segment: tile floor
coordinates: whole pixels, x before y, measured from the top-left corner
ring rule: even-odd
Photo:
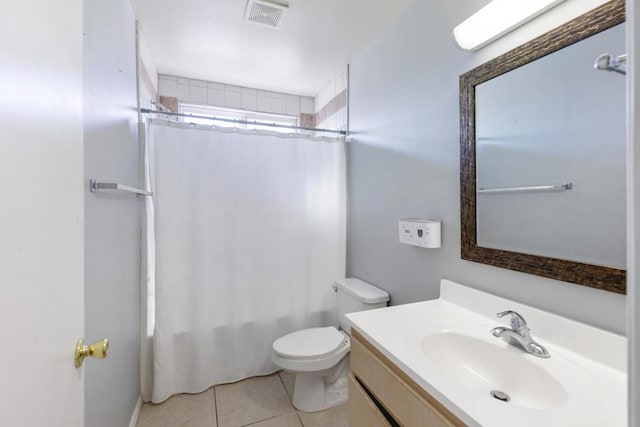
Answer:
[[[348,413],[346,404],[316,413],[305,413],[297,411],[293,406],[290,399],[293,386],[293,375],[285,372],[280,372],[269,376],[252,378],[231,384],[216,386],[196,395],[177,395],[158,405],[144,404],[136,427],[241,427],[245,426],[258,427],[348,427]]]

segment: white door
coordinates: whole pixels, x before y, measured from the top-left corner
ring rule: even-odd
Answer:
[[[3,2],[0,17],[0,426],[79,427],[84,424],[83,401],[84,390],[82,370],[74,368],[73,357],[76,340],[83,335],[84,320],[83,267],[83,208],[82,72],[82,0],[24,0]]]

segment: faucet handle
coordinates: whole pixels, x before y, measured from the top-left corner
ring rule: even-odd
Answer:
[[[501,312],[497,313],[497,317],[501,318],[507,315],[511,315],[510,324],[511,328],[515,330],[524,335],[529,329],[526,321],[520,314],[516,312],[511,310]]]

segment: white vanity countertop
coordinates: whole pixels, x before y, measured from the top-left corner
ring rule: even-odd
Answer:
[[[356,330],[411,378],[464,422],[473,426],[581,426],[627,426],[626,337],[612,333],[446,280],[442,280],[440,299],[355,313],[347,315]],[[518,382],[519,373],[504,374],[510,368],[506,364],[498,376],[502,381],[501,388],[513,398],[510,402],[502,402],[490,396],[492,376],[474,370],[474,363],[466,364],[469,359],[482,358],[481,351],[471,351],[451,357],[440,357],[438,344],[452,336],[467,336],[480,345],[469,349],[490,349],[490,355],[496,345],[498,353],[503,350],[507,359],[529,371],[530,383]],[[496,326],[508,326],[508,318],[498,319],[494,314],[507,310],[516,311],[526,319],[534,340],[547,348],[552,356],[546,359],[533,356],[491,335],[489,331]],[[537,384],[535,372],[539,372],[541,377],[549,378],[554,387],[548,388],[546,383]],[[456,366],[460,362],[458,371],[448,370],[442,366]]]

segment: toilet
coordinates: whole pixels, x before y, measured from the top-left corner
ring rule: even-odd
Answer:
[[[388,293],[370,284],[356,278],[337,279],[333,286],[336,296],[337,326],[312,328],[300,330],[281,337],[273,343],[271,358],[273,363],[288,372],[295,374],[295,379],[292,403],[298,409],[304,412],[317,412],[340,404],[346,401],[348,397],[347,378],[349,371],[350,331],[351,324],[344,314],[385,307],[390,299]]]

